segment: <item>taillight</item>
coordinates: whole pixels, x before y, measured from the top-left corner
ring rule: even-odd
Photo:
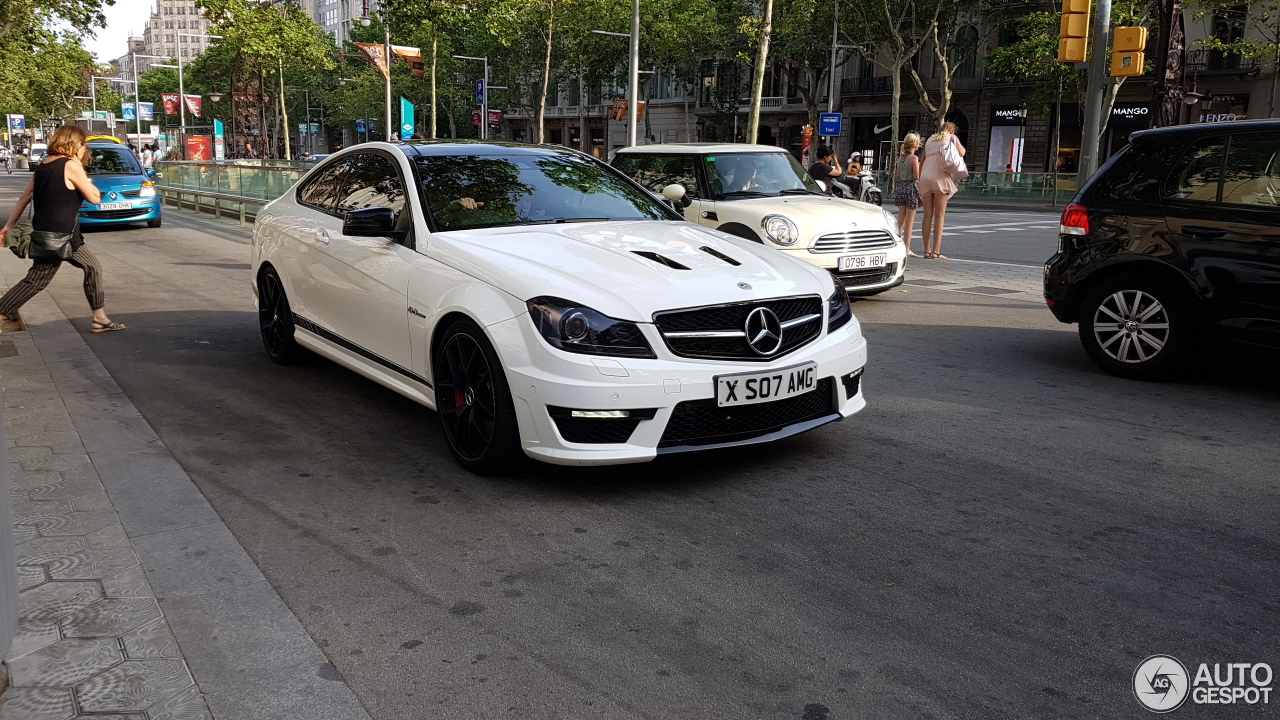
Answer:
[[[1060,222],[1060,233],[1071,235],[1087,235],[1089,231],[1089,221],[1086,207],[1077,203],[1071,203],[1063,211]]]

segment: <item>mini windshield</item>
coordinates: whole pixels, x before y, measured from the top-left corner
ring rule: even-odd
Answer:
[[[763,196],[776,196],[789,192],[807,192],[822,193],[822,189],[790,154],[785,152],[761,152],[757,153],[728,153],[705,156],[705,166],[712,196],[718,199],[725,198]]]
[[[622,220],[663,220],[672,219],[657,200],[591,159],[567,154],[558,155],[446,155],[415,158],[422,196],[437,231],[444,231],[515,225]]]
[[[124,175],[141,175],[143,171],[139,162],[128,148],[116,146],[95,146],[91,145],[88,149],[90,154],[90,161],[86,167],[86,171],[89,176]]]

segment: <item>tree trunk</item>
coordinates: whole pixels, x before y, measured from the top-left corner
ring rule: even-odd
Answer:
[[[1277,90],[1277,79],[1280,78],[1280,51],[1278,51],[1273,58],[1272,78],[1269,97],[1268,110],[1268,118],[1275,118],[1275,105]],[[1276,47],[1280,48],[1280,44]]]
[[[536,113],[537,144],[545,143],[545,117],[546,101],[548,92],[553,43],[554,13],[554,0],[548,0],[548,21],[546,37],[546,49],[539,100]],[[482,122],[487,120],[482,117]]]
[[[580,133],[579,142],[579,148],[581,152],[589,154],[589,134],[587,126],[587,106],[588,98],[584,79],[585,71],[584,67],[580,65],[578,69],[579,100],[578,105],[579,129]]]
[[[900,133],[900,109],[902,89],[901,63],[892,73],[891,122],[891,148],[898,148]]]
[[[280,103],[280,113],[283,135],[285,160],[291,160],[291,148],[289,134],[289,124],[286,105],[285,104],[285,91],[282,58],[278,59],[279,79]]]
[[[455,117],[451,107],[446,104],[445,109],[449,128],[450,138],[456,139],[458,136]]]
[[[1060,132],[1061,128],[1062,94],[1062,85],[1060,80],[1059,82],[1056,103],[1054,134],[1054,146],[1055,150],[1052,160],[1053,166],[1052,171],[1053,193],[1051,206],[1056,208],[1057,199],[1058,173],[1059,161],[1061,146],[1061,139]]]
[[[757,140],[760,117],[762,93],[772,29],[772,14],[773,0],[765,0],[762,27],[757,62],[753,79],[751,100],[746,132],[747,141],[754,144]]]
[[[438,121],[437,108],[437,66],[438,38],[433,26],[432,49],[431,80],[431,125],[430,138],[434,140],[437,136]]]

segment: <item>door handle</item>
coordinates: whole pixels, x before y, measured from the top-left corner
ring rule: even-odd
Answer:
[[[315,237],[317,245],[328,245],[331,239],[326,230],[321,229],[315,232]]]
[[[1200,226],[1189,226],[1182,227],[1184,233],[1200,240],[1211,240],[1219,238],[1225,235],[1227,231],[1223,229]]]

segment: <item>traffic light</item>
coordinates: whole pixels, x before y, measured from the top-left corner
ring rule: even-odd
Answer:
[[[1064,0],[1062,13],[1059,50],[1057,59],[1061,62],[1085,62],[1089,28],[1091,0]]]
[[[1149,31],[1144,27],[1117,27],[1114,32],[1113,47],[1110,75],[1118,77],[1137,76],[1143,74],[1145,59],[1145,48]]]

